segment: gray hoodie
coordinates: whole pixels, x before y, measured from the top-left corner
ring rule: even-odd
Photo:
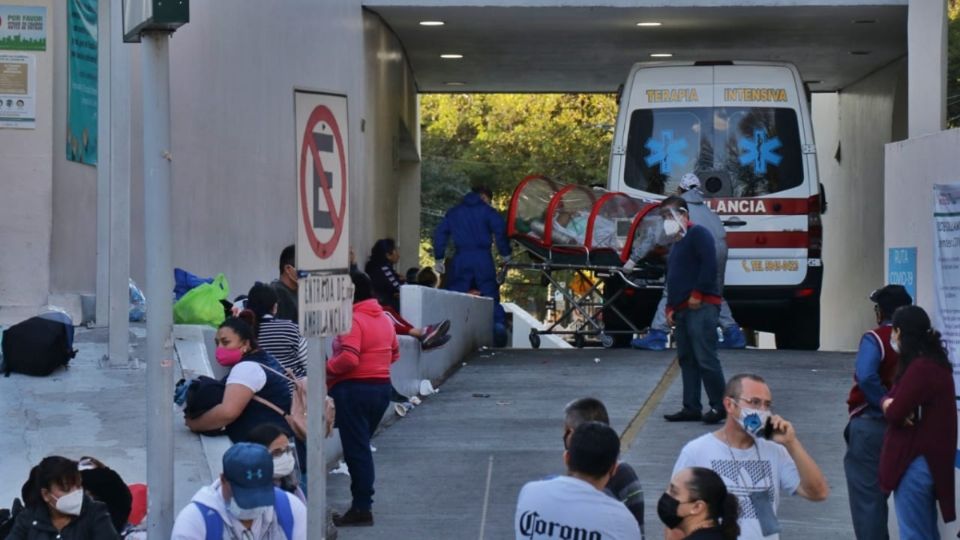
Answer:
[[[689,215],[690,219],[693,223],[707,228],[714,237],[717,253],[726,252],[726,230],[721,220],[709,207],[705,202],[704,198],[699,189],[692,189],[680,195],[688,204]]]
[[[206,527],[204,518],[198,506],[193,502],[198,502],[216,511],[224,523],[224,540],[241,539],[244,528],[243,524],[228,512],[221,490],[221,484],[219,479],[211,485],[201,488],[194,496],[189,504],[178,515],[172,531],[171,540],[206,540]],[[276,519],[275,513],[271,511],[262,519],[258,519],[251,527],[254,540],[306,540],[306,532],[307,520],[306,509],[302,502],[294,496],[285,492],[290,501],[294,525],[292,539],[287,539]]]

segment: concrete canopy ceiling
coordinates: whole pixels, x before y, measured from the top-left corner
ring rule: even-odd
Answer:
[[[644,1],[605,0],[603,7],[589,2],[551,2],[536,0],[521,4],[483,0],[481,5],[459,5],[431,0],[367,0],[364,7],[378,14],[395,32],[407,52],[420,92],[613,92],[624,80],[633,62],[653,60],[652,53],[673,53],[672,61],[717,60],[761,60],[794,62],[813,91],[837,91],[906,55],[907,0],[848,0],[820,1],[742,0],[738,2],[713,2],[740,6],[700,7],[636,7]],[[641,21],[660,21],[661,27],[637,27]],[[419,22],[441,20],[444,26],[424,27]],[[441,59],[440,54],[462,54],[463,59]],[[691,3],[679,0],[674,5]]]

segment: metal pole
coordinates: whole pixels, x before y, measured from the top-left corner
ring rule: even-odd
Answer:
[[[326,539],[326,467],[324,447],[325,439],[325,399],[327,394],[325,368],[326,362],[322,338],[309,338],[308,343],[308,427],[307,441],[308,459],[307,467],[308,501],[308,520],[307,537],[313,539]],[[304,301],[301,296],[299,304],[303,305]]]
[[[110,150],[109,137],[111,121],[110,96],[110,59],[111,41],[105,37],[110,35],[111,9],[111,0],[99,0],[98,7],[98,33],[97,45],[98,53],[98,114],[97,137],[97,213],[96,230],[97,234],[96,261],[97,274],[96,279],[95,323],[98,327],[108,325],[109,313],[110,212]]]
[[[123,367],[129,364],[129,286],[128,281],[130,274],[130,136],[131,132],[129,66],[129,48],[122,45],[122,13],[117,4],[109,12],[110,27],[100,26],[99,42],[110,42],[109,58],[100,57],[102,64],[109,63],[109,131],[99,133],[100,146],[109,147],[109,161],[100,163],[99,168],[109,170],[110,199],[109,218],[109,364],[113,367]]]
[[[171,401],[173,388],[172,312],[171,185],[169,47],[169,32],[148,31],[142,34],[141,48],[142,58],[145,223],[147,323],[147,480],[150,491],[148,502],[148,537],[153,538],[170,538],[174,516],[173,499],[173,408]]]

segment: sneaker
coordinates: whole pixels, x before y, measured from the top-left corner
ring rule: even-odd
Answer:
[[[444,320],[439,323],[429,325],[425,327],[420,342],[425,343],[440,336],[446,335],[448,333],[450,326],[450,320]]]
[[[666,333],[660,330],[652,329],[643,337],[635,339],[631,341],[631,346],[636,349],[642,349],[656,351],[662,351],[666,350],[668,337]]]
[[[702,419],[703,423],[708,424],[717,424],[725,420],[726,416],[726,410],[719,410],[712,408],[706,413],[702,415]]]
[[[345,513],[341,514],[334,512],[332,515],[333,524],[337,527],[364,526],[372,526],[374,522],[373,516],[371,511],[360,511],[352,508]]]
[[[720,347],[724,349],[742,349],[746,348],[746,337],[739,326],[734,325],[724,329],[722,342],[720,343]]]
[[[676,413],[664,415],[664,419],[669,422],[686,422],[699,421],[702,419],[702,415],[700,411],[688,409],[682,409]]]
[[[421,343],[421,347],[423,351],[433,350],[443,346],[451,340],[452,336],[448,334],[443,334],[445,335],[434,336],[434,338],[430,340],[425,340]]]

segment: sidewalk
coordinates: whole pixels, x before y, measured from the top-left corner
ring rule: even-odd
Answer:
[[[76,459],[86,455],[96,457],[115,470],[129,483],[146,482],[145,369],[142,363],[135,369],[114,369],[99,365],[107,350],[107,329],[78,329],[74,345],[80,351],[65,370],[59,370],[49,377],[37,378],[16,374],[0,379],[0,408],[7,413],[0,416],[0,455],[0,507],[8,507],[14,497],[18,497],[31,468],[45,456],[57,454]],[[208,469],[197,437],[182,429],[175,425],[175,505],[177,510],[188,502],[198,487],[210,481]],[[132,356],[143,358],[145,354],[145,332],[142,325],[131,324]],[[175,411],[175,423],[180,418]]]

